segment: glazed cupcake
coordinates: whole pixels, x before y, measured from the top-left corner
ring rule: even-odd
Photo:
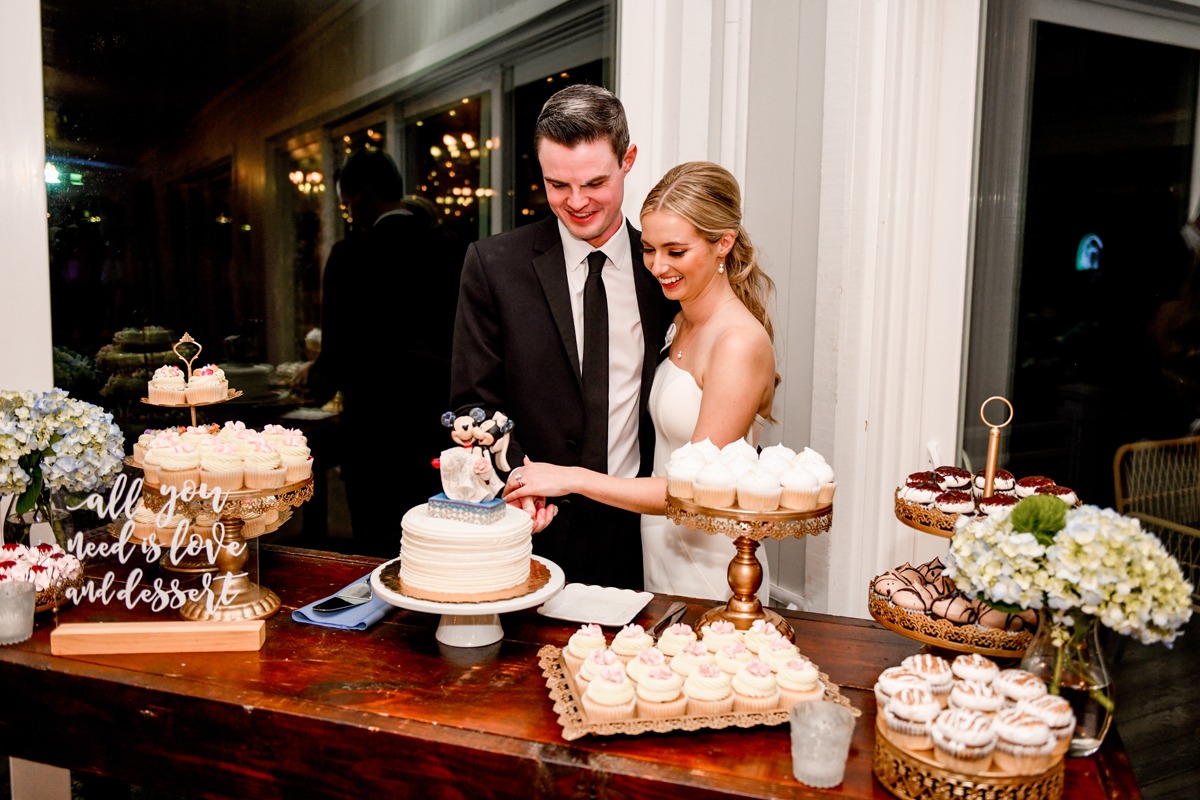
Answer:
[[[667,667],[667,658],[661,650],[654,646],[650,646],[642,649],[631,659],[626,663],[626,671],[630,678],[636,683],[640,682],[645,675],[654,667]]]
[[[605,722],[629,719],[633,717],[636,706],[635,686],[621,667],[603,668],[588,684],[581,701],[583,709],[593,722]]]
[[[698,641],[693,628],[685,623],[675,623],[668,627],[661,635],[656,645],[666,656],[673,657],[679,653],[685,645]]]
[[[242,488],[244,470],[242,460],[235,446],[226,442],[217,441],[207,447],[200,453],[199,470],[199,482],[211,489],[219,489],[226,492],[236,491]]]
[[[781,698],[775,675],[769,665],[755,657],[741,664],[731,678],[731,686],[733,693],[733,711],[745,713],[758,713],[776,709],[780,706]]]
[[[606,647],[592,650],[585,658],[574,677],[581,697],[587,687],[587,684],[597,676],[601,670],[611,668],[621,668],[624,664]]]
[[[930,689],[928,682],[924,677],[899,665],[887,668],[880,673],[874,686],[875,695],[877,706],[881,709],[885,707],[888,700],[897,692],[904,688],[919,688]]]
[[[243,479],[246,487],[253,489],[266,489],[282,487],[286,481],[286,470],[283,466],[279,453],[271,444],[264,440],[260,441],[242,455],[244,470]]]
[[[993,715],[1005,706],[1004,697],[994,685],[978,681],[956,680],[949,694],[948,701],[949,707],[956,708],[963,708],[989,715]]]
[[[715,653],[727,644],[743,641],[743,633],[737,629],[733,622],[726,620],[716,620],[702,626],[700,632],[700,640],[711,652]]]
[[[682,716],[686,710],[687,698],[682,694],[683,678],[665,665],[650,667],[636,684],[636,712],[638,717],[657,719]]]
[[[804,656],[797,655],[783,663],[775,672],[777,685],[779,686],[781,707],[786,709],[798,702],[821,699],[824,694],[824,686],[821,682],[818,667]]]
[[[564,659],[569,669],[573,672],[578,672],[587,656],[594,650],[607,648],[607,641],[600,626],[595,624],[584,624],[571,635],[563,652]]]
[[[789,660],[800,655],[799,649],[790,641],[781,635],[778,639],[772,639],[762,647],[757,655],[776,671]]]
[[[957,679],[989,683],[995,678],[999,671],[997,664],[990,659],[977,653],[964,653],[955,657],[951,664],[952,675]]]
[[[191,376],[187,382],[185,391],[187,403],[194,404],[210,403],[224,401],[228,395],[229,387],[223,371],[216,364],[208,364],[192,372]]]
[[[759,653],[761,648],[773,640],[782,636],[778,628],[766,619],[756,619],[744,634],[744,641],[748,649],[755,654]]]
[[[780,504],[783,508],[800,511],[810,511],[816,509],[820,492],[820,483],[814,473],[805,466],[795,464],[780,475],[781,491]]]
[[[942,711],[942,707],[928,690],[918,687],[909,687],[896,692],[883,708],[883,720],[888,733],[888,738],[899,747],[914,751],[927,750],[933,747],[931,731],[933,722]]]
[[[1035,775],[1045,771],[1050,766],[1055,746],[1055,739],[1048,725],[1040,719],[1015,708],[1007,708],[997,713],[993,721],[993,726],[997,736],[993,760],[995,768],[1011,773],[1021,775]]]
[[[736,476],[728,465],[717,460],[707,464],[698,471],[693,482],[693,499],[699,505],[710,508],[728,508],[734,505],[736,498]]]
[[[644,629],[641,625],[629,624],[616,633],[610,646],[613,652],[625,665],[641,651],[654,645],[654,640]]]
[[[186,377],[180,367],[169,365],[164,365],[155,371],[147,386],[148,399],[151,403],[159,405],[182,405],[186,403]]]
[[[1022,700],[1031,700],[1047,694],[1047,688],[1045,682],[1037,676],[1025,670],[1017,668],[1000,670],[993,680],[993,686],[1003,694],[1006,706],[1014,706]]]
[[[954,682],[954,678],[950,662],[939,656],[927,653],[920,653],[905,658],[901,661],[901,666],[925,677],[928,682],[932,696],[944,709],[948,704],[949,695]]]
[[[741,667],[755,657],[742,641],[738,641],[727,644],[714,653],[715,664],[731,676],[737,673]]]
[[[931,735],[935,758],[948,769],[976,776],[986,771],[991,763],[997,737],[990,717],[968,709],[951,708],[941,712],[935,720],[931,729]]]
[[[670,660],[669,665],[671,669],[686,678],[698,667],[705,664],[715,665],[715,656],[701,641],[695,641],[687,644]]]
[[[1021,700],[1015,708],[1040,719],[1047,724],[1055,740],[1055,746],[1052,752],[1052,759],[1064,755],[1067,751],[1076,726],[1075,716],[1069,702],[1058,695],[1047,694],[1030,700]]]
[[[192,489],[199,488],[199,478],[200,454],[194,446],[181,441],[172,447],[153,451],[158,453],[158,481],[160,485],[172,487],[178,490],[184,490],[189,484]]]
[[[778,477],[758,468],[752,468],[738,478],[736,485],[737,504],[741,509],[756,511],[775,511],[779,506],[782,488]]]
[[[731,712],[734,700],[730,676],[714,664],[699,664],[684,680],[683,691],[687,698],[686,713],[690,715],[716,715]]]

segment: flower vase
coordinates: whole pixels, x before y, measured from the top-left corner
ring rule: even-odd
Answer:
[[[1099,622],[1096,617],[1078,612],[1050,612],[1045,609],[1039,611],[1038,628],[1022,659],[1021,667],[1045,680],[1050,693],[1062,696],[1069,701],[1076,718],[1076,727],[1066,755],[1087,757],[1099,749],[1112,721],[1115,704],[1115,692],[1099,639]]]
[[[37,496],[32,508],[20,515],[15,510],[15,500],[4,519],[3,531],[5,543],[12,542],[33,546],[45,542],[54,543],[65,549],[74,532],[74,525],[71,513],[66,506],[65,498],[61,492],[44,488]]]

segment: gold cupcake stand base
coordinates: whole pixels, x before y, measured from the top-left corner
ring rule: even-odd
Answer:
[[[763,582],[763,570],[756,553],[760,540],[767,538],[797,538],[807,535],[817,535],[830,529],[832,522],[832,504],[809,511],[753,511],[736,508],[712,508],[701,506],[689,500],[668,495],[665,514],[673,523],[714,535],[720,534],[733,538],[736,552],[728,568],[728,583],[733,595],[725,605],[715,607],[704,613],[696,624],[697,630],[716,621],[726,620],[733,623],[738,630],[748,630],[756,620],[765,619],[773,625],[790,641],[794,642],[795,636],[790,624],[776,612],[764,608],[756,595]]]

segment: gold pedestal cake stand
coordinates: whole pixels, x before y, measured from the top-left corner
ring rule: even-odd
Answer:
[[[776,612],[763,608],[756,595],[763,582],[763,570],[756,553],[760,540],[767,538],[797,538],[807,535],[817,535],[830,529],[832,521],[832,504],[809,511],[778,510],[774,511],[753,511],[735,508],[711,508],[698,505],[691,501],[668,495],[665,514],[673,523],[714,535],[726,535],[733,539],[736,551],[728,569],[728,583],[733,594],[725,605],[714,607],[704,614],[696,624],[697,630],[717,620],[731,621],[738,630],[748,630],[756,619],[766,619],[790,640],[794,642],[794,632],[788,622]]]

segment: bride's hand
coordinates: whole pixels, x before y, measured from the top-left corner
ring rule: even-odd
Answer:
[[[531,490],[525,472],[533,463],[526,456],[524,464],[511,472],[505,487],[503,496],[508,503],[523,510],[530,515],[533,526],[532,532],[537,533],[544,529],[552,522],[558,511],[558,506],[546,503],[546,494]]]
[[[522,499],[528,497],[559,497],[577,492],[573,479],[574,468],[560,466],[542,462],[533,462],[526,457],[523,464],[512,471],[509,476],[504,495],[506,500]]]

